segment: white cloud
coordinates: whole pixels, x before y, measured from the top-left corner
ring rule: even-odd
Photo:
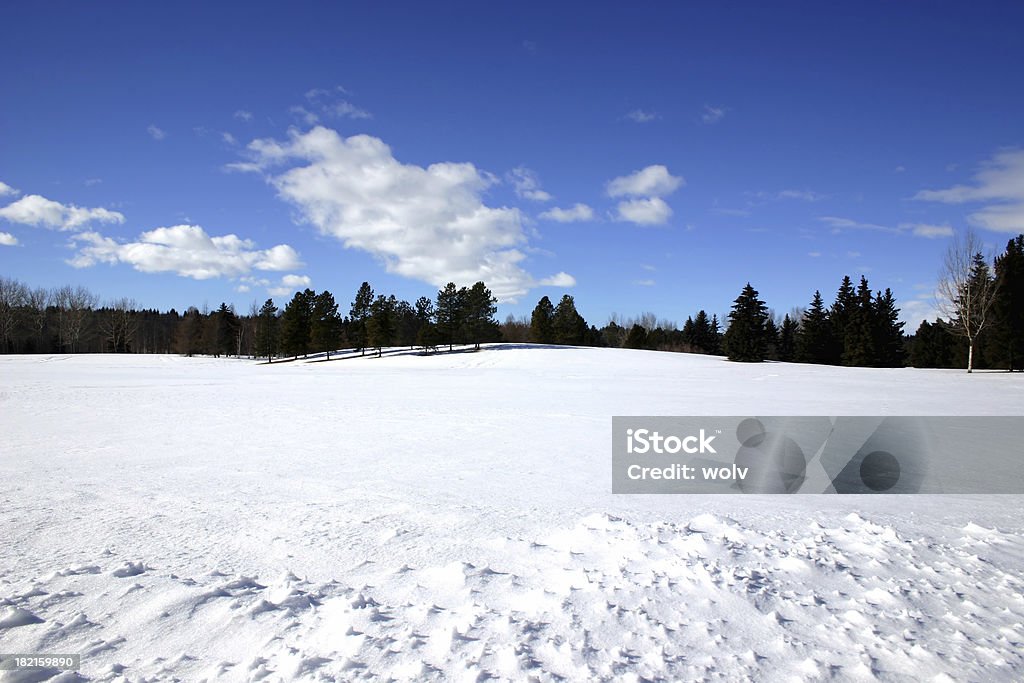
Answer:
[[[633,284],[637,286],[650,287],[656,286],[656,281],[652,279],[642,279],[633,281]]]
[[[14,188],[1,181],[0,182],[0,197],[7,196],[16,196],[21,193]]]
[[[353,119],[369,119],[373,117],[371,113],[354,105],[347,101],[344,100],[327,106],[327,111],[337,117],[345,117]]]
[[[655,272],[657,271],[657,267],[653,265],[649,264],[641,264],[640,266],[643,270],[651,272]]]
[[[726,114],[727,110],[725,107],[714,107],[706,104],[701,117],[704,124],[714,124],[723,119]]]
[[[520,166],[511,170],[507,175],[508,180],[512,183],[517,196],[533,201],[538,201],[543,202],[551,200],[552,196],[541,188],[539,179],[535,172],[523,166]]]
[[[19,244],[18,240],[15,236],[5,232],[0,232],[0,246],[15,246]]]
[[[313,282],[309,276],[289,274],[282,277],[279,284],[273,287],[269,287],[267,291],[273,296],[288,296],[293,295],[296,291],[311,287]]]
[[[860,222],[845,218],[830,216],[820,216],[819,220],[832,228],[832,232],[836,234],[849,229],[882,231],[887,232],[898,232],[897,229],[876,224],[866,223]]]
[[[826,196],[809,190],[796,190],[790,189],[780,191],[774,194],[774,199],[783,200],[798,200],[810,202],[815,202],[826,198]]]
[[[296,105],[289,108],[289,113],[290,113],[306,125],[311,126],[319,122],[319,116],[315,113],[305,108],[305,107]]]
[[[627,113],[625,117],[637,123],[647,123],[660,118],[660,115],[655,112],[648,112],[641,109],[636,109]]]
[[[949,237],[953,236],[954,232],[952,227],[948,225],[934,225],[918,223],[916,224],[904,223],[899,226],[901,230],[905,230],[909,231],[915,236],[927,238],[936,238]]]
[[[832,228],[831,233],[838,234],[849,229],[860,230],[868,230],[900,234],[909,234],[916,237],[929,238],[936,238],[952,236],[953,230],[949,225],[934,225],[919,223],[902,223],[895,227],[860,222],[850,219],[831,216],[823,216],[818,219]]]
[[[65,205],[38,195],[27,195],[0,210],[0,217],[13,223],[62,230],[75,230],[93,222],[122,224],[125,219],[121,213],[101,208],[85,208],[72,205]]]
[[[237,110],[233,115],[236,119],[247,122],[253,120],[253,115],[251,112],[244,110]]]
[[[821,252],[815,252],[808,252],[808,256],[813,258],[817,258],[821,256]]]
[[[901,165],[897,165],[893,170],[894,173],[904,173],[906,170],[905,166]]]
[[[229,132],[221,132],[222,141],[225,143],[232,146],[237,145],[237,139]]]
[[[125,263],[142,272],[151,273],[173,272],[181,276],[201,280],[219,277],[237,277],[246,275],[253,270],[270,271],[292,270],[302,265],[297,253],[290,245],[281,244],[266,250],[256,250],[254,243],[232,234],[211,237],[200,227],[193,224],[159,228],[140,234],[135,242],[121,243],[95,232],[80,233],[72,237],[72,242],[78,253],[68,263],[77,268],[89,267],[101,262],[110,264]]]
[[[102,179],[93,177],[94,178],[88,178],[82,183],[87,187],[92,187],[103,183]]]
[[[539,218],[562,223],[581,222],[593,220],[594,216],[594,210],[589,206],[582,203],[577,203],[569,208],[563,208],[555,207],[539,214]]]
[[[160,128],[152,124],[147,127],[147,131],[151,137],[155,140],[160,141],[166,138],[167,136],[166,132]]]
[[[629,200],[620,202],[617,207],[617,219],[641,225],[661,225],[666,223],[673,213],[671,208],[659,197],[646,198]]]
[[[572,275],[564,272],[560,272],[552,276],[543,279],[538,282],[538,286],[563,287],[572,287],[576,285],[577,281]]]
[[[974,226],[998,232],[1015,233],[1024,231],[1024,149],[1007,149],[999,152],[981,164],[979,169],[973,176],[974,183],[970,185],[960,184],[943,190],[924,190],[917,193],[913,199],[954,204],[992,202],[978,211],[969,215],[967,220]]]
[[[481,196],[496,180],[470,163],[439,162],[425,167],[399,162],[381,139],[363,134],[345,138],[335,131],[318,126],[308,132],[290,131],[288,140],[258,139],[248,146],[251,162],[233,167],[238,170],[260,170],[282,198],[298,207],[301,217],[324,234],[336,237],[347,247],[369,252],[380,260],[388,271],[439,287],[450,281],[464,286],[482,279],[501,301],[512,301],[540,283],[523,270],[525,239],[522,214],[517,208],[485,206]]]
[[[607,192],[610,197],[633,196],[658,197],[670,194],[686,183],[684,178],[671,175],[666,166],[658,164],[648,166],[629,175],[618,177],[610,181],[607,186]]]

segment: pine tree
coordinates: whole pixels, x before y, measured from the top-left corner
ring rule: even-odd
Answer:
[[[399,300],[395,308],[396,334],[397,344],[401,346],[409,346],[410,349],[415,347],[417,335],[420,327],[420,323],[414,308],[410,303],[404,300]]]
[[[912,340],[910,347],[910,364],[916,368],[951,368],[957,366],[954,360],[955,350],[955,342],[954,337],[949,331],[948,325],[939,320],[931,324],[924,320],[920,325]]]
[[[903,329],[905,324],[899,320],[900,309],[896,307],[895,298],[890,289],[886,288],[885,292],[880,292],[875,299],[875,341],[876,365],[880,367],[903,367],[905,358]]]
[[[765,350],[765,358],[771,360],[778,360],[779,330],[770,313],[769,313],[764,326]]]
[[[710,322],[704,309],[698,311],[692,323],[692,337],[689,343],[696,347],[700,353],[710,353],[710,348],[712,345]]]
[[[437,333],[434,327],[435,310],[433,300],[428,297],[423,296],[418,298],[415,304],[415,313],[417,324],[416,343],[424,347],[437,345]],[[423,340],[435,342],[432,344],[425,344]],[[428,325],[431,329],[425,333],[423,332]]]
[[[845,366],[868,367],[876,364],[875,338],[876,334],[875,305],[866,277],[862,276],[852,304],[847,303],[845,311],[847,318],[843,340],[843,351],[841,359]]]
[[[744,362],[761,362],[765,359],[766,345],[765,325],[769,319],[766,304],[758,298],[758,293],[748,282],[736,300],[729,315],[730,323],[724,337],[725,352],[730,360]]]
[[[710,347],[707,352],[712,355],[722,355],[722,334],[720,328],[720,324],[716,314],[713,314],[711,320],[709,335],[709,341]]]
[[[849,276],[844,276],[837,292],[836,298],[829,312],[828,318],[831,330],[831,334],[829,338],[830,344],[827,363],[832,364],[840,364],[843,360],[848,326],[858,305],[856,291]]]
[[[544,295],[531,314],[530,335],[531,342],[539,344],[551,344],[555,342],[553,321],[554,313],[554,307],[548,297]]]
[[[367,320],[367,346],[376,349],[377,357],[381,356],[383,347],[390,346],[393,342],[395,331],[395,309],[397,305],[397,301],[394,295],[387,297],[379,294],[371,305],[369,318]]]
[[[259,311],[258,318],[256,350],[259,356],[266,356],[270,363],[277,350],[277,326],[278,320],[277,316],[278,310],[272,299],[268,298]]]
[[[576,310],[573,297],[566,293],[555,308],[552,320],[555,339],[555,343],[565,345],[579,345],[583,343],[587,328],[587,323]]]
[[[437,323],[437,330],[443,343],[447,343],[451,352],[461,332],[462,324],[463,299],[468,291],[465,287],[458,289],[454,283],[450,282],[438,292],[435,316]]]
[[[312,350],[317,351],[325,351],[327,360],[330,360],[330,352],[340,346],[342,322],[335,299],[329,291],[325,290],[313,298],[311,314],[311,334]]]
[[[640,324],[634,324],[630,329],[628,333],[624,344],[625,348],[632,349],[646,349],[648,345],[648,335],[646,330]]]
[[[367,320],[370,315],[370,309],[374,301],[374,292],[369,283],[364,281],[358,290],[355,299],[352,303],[349,316],[349,329],[353,342],[363,355],[367,344]]]
[[[300,354],[305,355],[309,353],[311,342],[312,307],[316,292],[308,288],[303,291],[295,293],[292,299],[285,307],[281,321],[282,349],[285,354],[297,358]]]
[[[689,347],[693,347],[697,346],[695,327],[695,323],[692,317],[688,317],[683,326],[681,331],[681,335],[684,343]]]
[[[798,324],[786,313],[779,331],[778,360],[785,362],[791,362],[795,360],[797,351],[796,346],[799,328]]]
[[[819,364],[827,364],[831,362],[834,345],[832,337],[832,327],[828,314],[825,310],[823,301],[820,291],[816,291],[812,300],[810,308],[806,311],[800,324],[800,329],[797,339],[797,360],[801,362]]]
[[[494,316],[497,310],[496,304],[497,300],[482,281],[478,281],[464,294],[462,318],[468,340],[475,344],[475,350],[479,350],[481,341],[495,341],[500,338],[500,330]]]
[[[996,259],[995,264],[996,290],[993,303],[993,312],[995,324],[991,331],[988,348],[993,366],[1003,367],[1010,371],[1024,369],[1024,233],[1008,241],[1005,252]]]

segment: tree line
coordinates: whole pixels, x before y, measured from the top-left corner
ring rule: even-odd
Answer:
[[[461,289],[451,282],[437,292],[436,299],[421,297],[411,304],[392,295],[376,294],[368,282],[363,282],[357,291],[346,316],[341,315],[335,296],[327,290],[318,293],[309,288],[296,293],[283,310],[279,310],[272,299],[267,299],[257,313],[255,321],[256,354],[271,361],[278,356],[298,357],[323,352],[329,361],[332,351],[349,347],[365,355],[368,350],[380,357],[383,348],[393,346],[421,347],[434,352],[439,346],[447,345],[451,351],[456,344],[473,344],[477,350],[481,344],[501,340],[500,328],[495,318],[497,300],[482,281]]]
[[[169,353],[293,358],[348,349],[380,355],[384,347],[399,346],[435,351],[440,347],[500,341],[655,350],[723,355],[734,361],[751,362],[766,360],[869,367],[939,367],[1024,369],[1024,234],[1012,239],[990,267],[970,232],[965,243],[951,245],[939,284],[939,301],[944,317],[922,322],[913,336],[905,336],[892,290],[873,291],[863,275],[857,285],[845,275],[830,306],[817,290],[807,306],[780,317],[772,312],[749,282],[736,298],[724,323],[703,309],[688,317],[682,327],[648,313],[627,320],[614,315],[601,329],[586,322],[568,293],[556,305],[544,295],[528,317],[509,316],[501,325],[495,320],[496,300],[483,281],[461,288],[450,282],[432,298],[424,296],[412,303],[375,292],[367,281],[359,286],[345,316],[330,291],[299,290],[281,311],[270,298],[241,315],[225,302],[213,311],[191,307],[183,314],[138,308],[133,300],[124,297],[99,306],[99,298],[84,287],[32,288],[16,280],[0,276],[0,353]]]

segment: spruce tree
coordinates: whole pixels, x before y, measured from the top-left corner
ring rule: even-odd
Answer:
[[[896,307],[895,298],[890,289],[886,288],[883,292],[879,293],[875,300],[875,341],[876,365],[882,367],[903,367],[905,358],[903,329],[905,324],[899,320],[900,309]]]
[[[1008,241],[1005,252],[996,259],[995,264],[996,290],[994,295],[993,310],[995,325],[991,331],[988,348],[993,366],[1005,368],[1010,371],[1024,369],[1024,233]]]
[[[311,342],[313,351],[324,351],[328,360],[330,359],[330,352],[339,347],[342,327],[342,322],[335,299],[329,291],[325,290],[314,297],[311,313]]]
[[[847,334],[847,329],[858,303],[856,291],[849,276],[844,276],[828,316],[831,332],[829,339],[830,345],[827,363],[832,364],[838,364],[842,362],[845,351],[845,346]]]
[[[626,337],[624,347],[630,349],[647,349],[648,332],[640,324],[634,324],[630,329]]]
[[[531,342],[539,344],[551,344],[555,342],[553,321],[554,313],[554,307],[548,297],[544,296],[540,300],[531,315],[530,334],[530,338]]]
[[[764,326],[765,350],[765,358],[771,360],[778,360],[779,329],[770,313],[769,314]]]
[[[268,298],[259,311],[257,331],[257,355],[268,357],[268,363],[272,361],[273,357],[277,350],[277,326],[278,320],[277,316],[278,310],[272,299]]]
[[[285,307],[281,321],[282,350],[287,355],[291,355],[297,358],[300,354],[305,355],[309,353],[311,342],[312,314],[312,308],[315,297],[315,292],[309,288],[300,292],[296,292],[292,299]]]
[[[701,353],[710,353],[710,349],[712,345],[710,322],[705,311],[700,309],[693,320],[692,325],[691,339],[689,343],[696,347],[696,350]]]
[[[466,333],[470,342],[474,343],[475,350],[479,350],[481,341],[495,341],[499,339],[501,334],[494,316],[497,310],[496,304],[497,300],[482,281],[478,281],[464,294],[462,316]]]
[[[382,348],[392,345],[395,333],[395,309],[398,304],[394,295],[387,297],[379,294],[371,305],[366,327],[367,331],[367,346],[376,349],[377,357],[381,356]]]
[[[827,364],[831,362],[834,345],[832,334],[832,327],[820,291],[815,291],[810,307],[804,314],[797,339],[797,353],[796,357],[799,362],[818,364]]]
[[[453,282],[449,282],[445,287],[438,291],[435,316],[438,332],[443,343],[447,343],[451,352],[461,332],[462,324],[463,300],[467,291],[464,287],[459,290]]]
[[[681,331],[681,335],[684,343],[689,347],[693,347],[697,346],[697,343],[695,329],[695,323],[692,317],[688,317],[683,326]]]
[[[799,325],[786,313],[779,331],[778,360],[785,362],[791,362],[795,360],[797,350],[796,348]]]
[[[720,328],[720,324],[716,314],[713,314],[711,320],[709,335],[709,341],[710,347],[707,352],[712,355],[721,355],[722,341],[722,334]]]
[[[727,356],[730,360],[742,362],[760,362],[765,359],[766,345],[765,326],[769,318],[766,304],[758,298],[758,292],[748,282],[735,302],[729,315],[730,323],[723,340]]]
[[[555,339],[555,343],[565,345],[582,345],[588,327],[586,322],[576,310],[573,297],[566,293],[556,307],[552,318],[552,322]]]
[[[845,327],[842,361],[846,366],[867,367],[876,365],[876,351],[875,346],[876,328],[875,303],[866,277],[862,276],[852,305],[848,304],[846,308],[847,320]]]
[[[349,326],[350,335],[357,348],[364,354],[367,341],[367,320],[370,314],[370,309],[374,301],[374,292],[369,283],[364,281],[358,290],[355,299],[352,303],[349,316],[350,321]]]

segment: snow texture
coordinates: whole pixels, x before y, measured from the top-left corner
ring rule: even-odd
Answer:
[[[636,351],[495,345],[478,352],[423,356],[395,351],[382,357],[265,364],[239,360],[146,356],[0,356],[0,652],[82,654],[82,678],[99,681],[540,680],[1020,680],[1024,675],[1024,496],[614,496],[610,493],[611,415],[1024,415],[1024,383],[1007,373],[835,368],[782,364],[733,364],[717,358]],[[5,673],[3,680],[79,680],[75,673]]]

